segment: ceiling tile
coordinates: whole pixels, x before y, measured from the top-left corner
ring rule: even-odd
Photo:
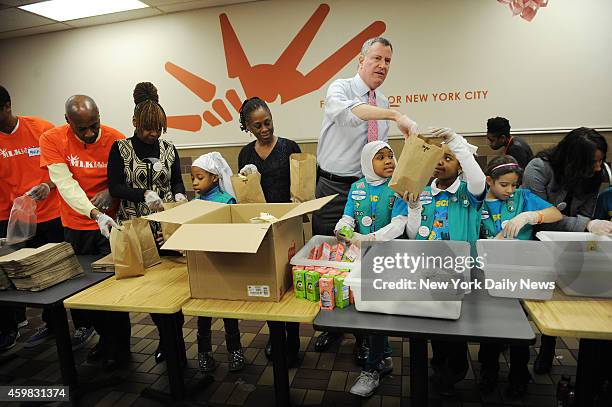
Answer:
[[[149,17],[162,14],[160,11],[154,8],[143,8],[145,9],[140,9],[97,16],[74,20],[66,21],[64,23],[72,27],[81,27],[113,23],[123,21]]]
[[[0,33],[0,39],[12,38],[32,35],[64,30],[70,29],[72,28],[62,23],[54,23],[51,24],[40,26],[17,30],[5,32]]]
[[[56,23],[56,21],[49,19],[15,8],[10,8],[6,9],[0,10],[0,21],[3,21],[0,25],[0,32],[3,32],[21,29],[33,27],[47,24]]]

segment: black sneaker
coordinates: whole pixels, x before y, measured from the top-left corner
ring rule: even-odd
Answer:
[[[236,371],[242,370],[244,366],[245,358],[244,353],[242,348],[234,351],[228,352],[229,371],[233,372]]]
[[[212,352],[198,352],[198,358],[199,368],[201,372],[208,373],[212,372],[216,369],[217,365]]]
[[[18,339],[20,335],[18,331],[16,330],[14,331],[10,331],[1,332],[0,335],[0,351],[5,351],[12,348],[16,345],[16,340]]]

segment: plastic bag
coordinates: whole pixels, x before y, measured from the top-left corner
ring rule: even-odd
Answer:
[[[23,195],[16,198],[13,203],[8,222],[7,231],[6,243],[10,245],[22,242],[28,240],[36,234],[37,219],[36,214],[37,205],[34,199],[27,195]]]

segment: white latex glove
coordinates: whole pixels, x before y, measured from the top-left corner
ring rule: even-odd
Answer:
[[[608,235],[612,234],[612,221],[601,220],[595,219],[597,220],[591,220],[587,225],[587,230],[592,233],[600,235]]]
[[[48,184],[44,183],[42,183],[32,187],[28,192],[27,190],[26,194],[36,201],[38,201],[46,199],[50,192],[50,188]]]
[[[505,225],[503,229],[503,234],[504,238],[508,238],[513,239],[518,235],[520,231],[524,226],[528,224],[533,225],[538,223],[539,216],[537,212],[530,211],[528,212],[524,212],[516,216],[512,219],[508,221]]]
[[[457,133],[455,133],[455,131],[450,128],[429,128],[431,129],[427,129],[431,132],[428,134],[424,134],[423,136],[427,137],[444,138],[445,142],[448,143],[457,137]]]
[[[406,140],[410,136],[416,136],[418,133],[418,127],[417,123],[404,114],[396,122],[399,129],[402,133]]]
[[[109,216],[101,212],[95,219],[98,224],[101,234],[108,239],[110,236],[110,230],[112,226],[121,230],[121,227]]]
[[[180,193],[176,193],[174,197],[175,201],[178,202],[187,201],[187,197],[184,194]]]
[[[155,191],[147,190],[144,195],[145,201],[145,203],[151,210],[156,211],[164,211],[162,199],[159,196]]]
[[[421,205],[418,194],[416,197],[413,193],[405,192],[403,198],[404,201],[408,203],[408,208],[413,210],[417,210],[421,209]]]
[[[362,242],[374,241],[375,239],[373,234],[364,234],[356,233],[355,231],[353,238],[351,239],[351,243],[356,244],[358,244]]]
[[[113,199],[108,189],[99,192],[90,200],[95,207],[104,212],[110,208],[112,204]]]
[[[246,164],[239,172],[239,174],[245,176],[252,174],[258,173],[258,170],[256,166],[252,164]]]

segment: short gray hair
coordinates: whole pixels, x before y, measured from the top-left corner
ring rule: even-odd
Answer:
[[[375,37],[369,39],[365,41],[361,49],[361,55],[365,56],[368,51],[370,47],[376,43],[380,43],[385,46],[391,47],[391,51],[393,51],[393,48],[391,42],[387,39],[383,37]]]

